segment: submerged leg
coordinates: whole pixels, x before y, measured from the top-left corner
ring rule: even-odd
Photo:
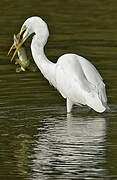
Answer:
[[[70,101],[67,97],[67,113],[70,113],[72,109],[73,103],[74,102]]]

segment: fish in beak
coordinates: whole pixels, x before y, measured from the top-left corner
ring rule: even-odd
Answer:
[[[11,62],[13,60],[20,47],[22,46],[24,38],[23,35],[27,28],[26,27],[25,25],[21,30],[19,34],[18,35],[19,41],[16,47],[14,43],[13,44],[9,50],[8,53],[8,55],[11,53],[12,49],[16,48],[14,53],[11,59]]]
[[[23,41],[23,37],[22,39],[20,39],[18,44],[17,45],[16,49],[11,59],[11,61],[12,61],[19,49],[22,45]],[[9,55],[13,48],[14,49],[15,48],[15,44],[13,42],[13,44],[8,52],[8,56]]]

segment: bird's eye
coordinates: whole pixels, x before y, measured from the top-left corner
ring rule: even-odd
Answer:
[[[26,30],[26,29],[23,31],[22,32],[20,35],[20,39],[22,39],[24,34]]]
[[[24,25],[21,30],[19,34],[20,34],[20,39],[22,39],[25,32],[27,28],[25,25]]]

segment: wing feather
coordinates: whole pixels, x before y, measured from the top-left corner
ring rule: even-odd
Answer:
[[[82,67],[84,73],[88,81],[95,86],[95,90],[96,90],[98,94],[100,99],[104,105],[107,103],[106,91],[105,90],[105,85],[101,76],[93,64],[92,64],[87,60],[84,58],[80,56],[78,56],[79,58],[80,63]]]
[[[61,56],[58,60],[56,70],[56,78],[57,88],[64,98],[68,98],[73,102],[77,104],[79,103],[84,105],[86,104],[90,106],[92,108],[100,112],[105,110],[104,103],[106,103],[107,99],[106,100],[105,86],[102,79],[100,75],[94,66],[87,60],[80,56],[73,54],[68,54]]]

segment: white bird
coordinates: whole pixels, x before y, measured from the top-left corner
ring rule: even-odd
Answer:
[[[80,105],[86,105],[91,108],[95,110],[97,112],[101,113],[108,109],[105,85],[101,76],[94,66],[86,59],[85,58],[75,54],[65,54],[60,57],[56,63],[51,62],[46,56],[44,52],[44,47],[47,42],[47,41],[49,34],[48,26],[47,25],[40,17],[35,16],[27,19],[22,26],[20,32],[20,39],[21,39],[12,58],[13,59],[18,50],[28,37],[32,34],[34,34],[31,44],[31,49],[34,60],[41,72],[44,76],[60,93],[66,100],[67,110],[68,113],[71,112],[73,104]]]

